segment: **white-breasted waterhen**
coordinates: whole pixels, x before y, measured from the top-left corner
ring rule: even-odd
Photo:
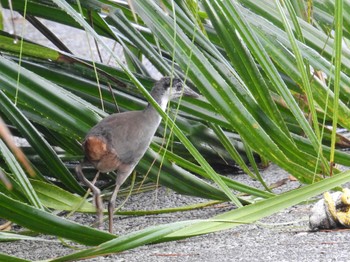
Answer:
[[[115,203],[118,191],[145,153],[148,148],[155,133],[161,121],[161,117],[150,103],[143,111],[132,111],[113,114],[103,119],[88,132],[82,144],[84,150],[85,156],[84,160],[76,167],[76,172],[80,180],[91,189],[94,196],[97,213],[97,221],[100,228],[102,226],[103,218],[103,205],[99,189],[85,177],[81,167],[90,163],[101,173],[107,173],[116,170],[116,181],[115,188],[108,203],[109,223],[109,231],[113,232],[113,216],[115,209]],[[198,97],[198,94],[183,84],[181,80],[177,78],[164,77],[156,82],[151,92],[152,96],[164,111],[168,102],[183,95],[193,97]]]

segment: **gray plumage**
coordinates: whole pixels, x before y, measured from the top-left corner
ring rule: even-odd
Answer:
[[[82,172],[82,166],[89,162],[100,172],[105,173],[117,170],[116,186],[108,205],[109,217],[109,231],[112,232],[113,222],[113,215],[115,208],[115,202],[118,191],[120,187],[131,173],[148,148],[157,129],[161,120],[161,116],[149,103],[144,110],[138,111],[132,111],[113,114],[103,119],[88,132],[83,142],[83,147],[85,155],[85,160],[76,167],[77,174],[81,181],[91,189],[94,195],[98,218],[98,225],[102,226],[102,217],[103,205],[100,196],[100,190],[94,185],[86,179]],[[151,92],[152,96],[164,111],[168,102],[182,95],[196,97],[199,95],[181,83],[180,79],[165,77],[156,82]]]

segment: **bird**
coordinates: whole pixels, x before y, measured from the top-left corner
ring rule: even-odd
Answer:
[[[100,173],[108,173],[116,170],[116,176],[115,187],[108,203],[109,232],[113,233],[113,217],[115,210],[115,204],[118,192],[122,185],[130,175],[147,150],[158,127],[161,121],[161,116],[149,102],[143,110],[122,112],[112,114],[106,117],[90,129],[82,143],[82,147],[84,152],[84,158],[75,168],[76,173],[81,182],[91,189],[96,207],[98,228],[102,229],[103,217],[103,203],[101,197],[101,191],[94,183],[89,181],[84,175],[82,170],[84,166],[92,164],[97,171],[95,181]],[[198,94],[183,83],[181,79],[165,76],[155,82],[150,94],[159,105],[164,112],[169,101],[178,98],[183,95],[196,98]]]

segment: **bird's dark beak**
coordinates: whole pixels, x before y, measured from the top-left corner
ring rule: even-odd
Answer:
[[[200,95],[191,89],[189,87],[185,86],[183,91],[183,95],[194,98],[198,98]]]

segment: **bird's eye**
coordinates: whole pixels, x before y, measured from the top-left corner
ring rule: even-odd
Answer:
[[[181,91],[182,89],[182,84],[180,82],[175,85],[177,86],[175,86],[177,91]]]

